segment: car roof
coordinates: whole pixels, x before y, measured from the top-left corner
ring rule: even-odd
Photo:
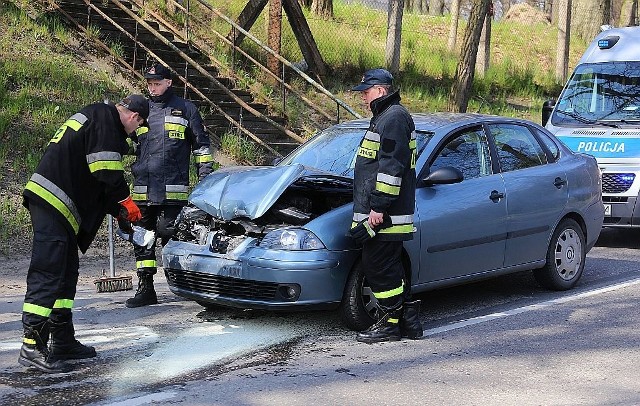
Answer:
[[[448,127],[458,127],[467,125],[476,124],[480,121],[486,122],[497,121],[506,121],[525,122],[535,124],[525,120],[521,119],[474,113],[461,113],[439,112],[433,113],[412,113],[411,115],[414,121],[415,125],[417,131],[430,132],[434,132],[438,130],[448,130]],[[342,122],[336,127],[351,128],[361,128],[366,129],[369,125],[370,118]]]

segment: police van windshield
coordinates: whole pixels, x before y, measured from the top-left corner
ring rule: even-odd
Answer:
[[[552,124],[558,126],[591,124],[596,125],[619,124],[632,123],[636,124],[640,122],[640,62],[635,61],[631,62],[611,62],[592,64],[584,64],[577,67],[558,102],[551,118]]]

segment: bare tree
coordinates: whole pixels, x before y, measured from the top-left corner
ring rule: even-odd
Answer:
[[[312,4],[312,0],[298,0],[299,4],[303,7],[308,9],[310,8]]]
[[[405,0],[404,5],[404,10],[409,13],[423,14],[427,12],[429,7],[428,0]]]
[[[558,36],[556,67],[556,79],[563,84],[567,79],[568,72],[570,33],[572,0],[556,0],[558,3]]]
[[[490,0],[473,0],[472,6],[464,36],[460,59],[458,63],[449,97],[448,107],[450,111],[461,112],[466,112],[468,105],[472,83],[473,83],[478,46],[485,17],[489,9]]]
[[[451,0],[451,23],[449,32],[448,45],[448,50],[451,52],[454,52],[457,40],[457,35],[458,27],[460,12],[460,0]]]
[[[600,31],[601,24],[609,24],[611,2],[610,0],[572,0],[572,8],[571,13],[572,17],[571,32],[576,35],[587,41],[591,41]]]
[[[402,18],[403,16],[404,0],[390,0],[388,8],[388,27],[385,52],[385,65],[390,72],[395,75],[399,72],[400,58],[401,36]]]
[[[333,0],[312,0],[311,11],[316,15],[321,17],[325,19],[331,19],[334,17],[333,8]]]

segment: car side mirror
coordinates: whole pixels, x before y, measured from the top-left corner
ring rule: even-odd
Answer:
[[[542,108],[542,115],[541,120],[543,128],[544,127],[548,121],[551,115],[556,103],[556,99],[551,99],[544,102]]]
[[[452,184],[461,182],[464,178],[463,173],[458,169],[450,166],[446,166],[435,170],[436,171],[431,172],[420,182],[420,186],[430,186],[438,184]]]

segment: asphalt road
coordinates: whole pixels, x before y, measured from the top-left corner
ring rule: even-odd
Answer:
[[[98,359],[76,362],[76,369],[70,374],[46,375],[16,364],[21,338],[20,312],[24,291],[19,289],[4,289],[0,299],[0,403],[8,405],[80,404],[111,405],[301,405],[371,404],[486,405],[640,405],[640,318],[638,302],[640,293],[640,231],[604,230],[596,247],[588,254],[584,276],[576,289],[568,292],[551,292],[538,287],[529,272],[420,295],[423,302],[422,318],[426,336],[423,340],[368,345],[355,342],[353,333],[341,327],[338,318],[331,312],[277,313],[204,308],[171,295],[162,277],[157,287],[161,304],[137,309],[125,309],[124,302],[133,292],[97,293],[89,282],[81,284],[76,300],[74,315],[78,339],[97,347]]]

